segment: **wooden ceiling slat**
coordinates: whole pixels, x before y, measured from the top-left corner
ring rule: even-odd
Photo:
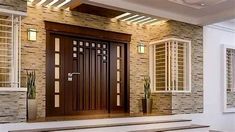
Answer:
[[[55,7],[59,5],[65,1],[66,0],[60,0],[53,5],[54,7],[55,5]]]
[[[42,0],[35,0],[31,3],[33,4],[37,4]]]
[[[47,1],[43,3],[42,6],[45,6],[52,2],[54,0],[45,0]]]

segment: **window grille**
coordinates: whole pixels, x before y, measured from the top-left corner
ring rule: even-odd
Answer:
[[[20,87],[20,76],[19,71],[20,65],[20,32],[21,18],[20,16],[8,15],[2,15],[1,13],[0,18],[0,88],[2,87],[6,88],[11,87],[17,88],[15,87]]]
[[[227,91],[230,91],[235,92],[235,81],[234,83],[235,75],[235,49],[227,48],[226,51],[226,68],[227,84]]]
[[[191,42],[189,41],[179,39],[171,38],[172,39],[167,39],[159,41],[151,42],[150,47],[150,69],[151,83],[152,81],[151,86],[155,92],[190,92],[191,90]]]

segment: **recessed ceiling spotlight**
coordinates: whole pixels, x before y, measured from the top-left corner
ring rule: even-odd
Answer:
[[[203,6],[207,5],[204,3],[199,4],[202,6]]]

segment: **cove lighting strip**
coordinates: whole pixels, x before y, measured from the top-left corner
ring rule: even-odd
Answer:
[[[128,23],[130,23],[142,25],[149,25],[153,26],[154,25],[161,20],[154,18],[141,15],[133,14],[129,13],[125,13],[123,14],[122,14],[114,18],[114,19],[127,22]]]
[[[29,3],[37,6],[42,6],[51,7],[60,8],[64,8],[64,9],[68,7],[67,5],[72,1],[70,0],[28,0]]]

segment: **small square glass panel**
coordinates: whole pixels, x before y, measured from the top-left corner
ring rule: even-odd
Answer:
[[[77,47],[73,47],[73,51],[77,51]]]
[[[103,56],[103,60],[107,60],[107,57],[105,56]]]
[[[77,53],[73,53],[73,56],[74,58],[77,57]]]
[[[77,41],[73,41],[73,45],[77,46],[75,45],[77,45]]]
[[[95,47],[95,43],[92,43],[92,47]]]
[[[83,42],[81,40],[79,43],[80,46],[83,46]]]

